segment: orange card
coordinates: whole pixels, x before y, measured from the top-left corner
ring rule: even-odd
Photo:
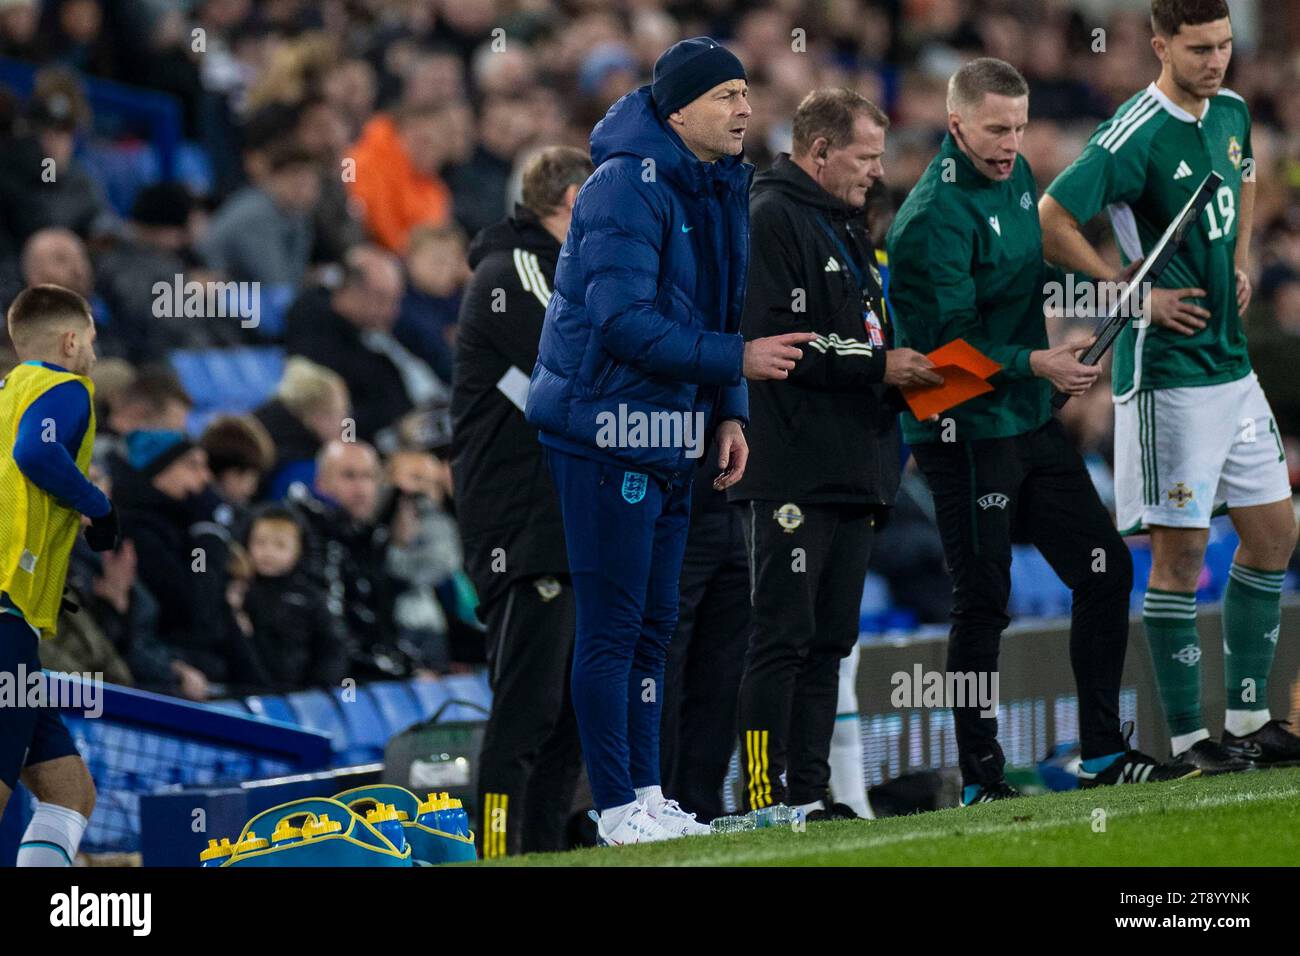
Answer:
[[[936,349],[927,356],[936,366],[955,365],[975,374],[978,378],[987,379],[1000,370],[1001,365],[984,355],[964,340],[959,338]]]
[[[994,390],[985,380],[1001,369],[1001,365],[981,353],[962,339],[957,339],[935,350],[927,356],[935,365],[934,371],[944,379],[943,385],[934,386],[912,386],[901,390],[910,409],[918,420],[924,420],[980,395]]]

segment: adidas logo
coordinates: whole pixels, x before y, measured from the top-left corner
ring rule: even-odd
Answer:
[[[988,220],[995,232],[1000,236],[1001,232],[999,220],[998,216],[990,216]]]
[[[1185,161],[1180,161],[1179,165],[1173,177],[1175,181],[1188,177],[1192,175],[1192,170]]]
[[[832,255],[828,260],[824,268],[824,272],[837,272],[842,271],[839,263]]]
[[[1118,783],[1145,783],[1154,768],[1152,764],[1138,763],[1124,763]]]

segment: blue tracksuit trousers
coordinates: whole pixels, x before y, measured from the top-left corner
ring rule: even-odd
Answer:
[[[691,485],[688,475],[666,489],[655,477],[547,447],[547,460],[559,493],[571,577],[576,601],[576,634],[571,681],[572,698],[594,801],[601,810],[635,801],[635,789],[660,783],[659,737],[666,653],[677,622],[679,581],[689,522]]]

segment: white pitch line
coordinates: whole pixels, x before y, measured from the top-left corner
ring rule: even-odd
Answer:
[[[912,832],[870,835],[871,824],[867,824],[862,835],[817,848],[817,852],[837,852],[869,849],[915,841],[951,838],[954,834],[947,832]],[[1250,802],[1271,802],[1300,797],[1300,788],[1293,787],[1260,793],[1239,793],[1203,796],[1186,803],[1180,802],[1174,809],[1206,809]],[[714,866],[730,864],[778,861],[791,855],[791,844],[784,844],[779,847],[726,852],[722,851],[707,857],[696,857],[676,865],[691,866]],[[1089,814],[1085,811],[1077,821],[1059,819],[961,826],[961,836],[980,836],[1014,831],[1021,832],[1089,825]],[[1123,811],[1107,811],[1108,819],[1129,818],[1169,810],[1168,803],[1162,802]]]

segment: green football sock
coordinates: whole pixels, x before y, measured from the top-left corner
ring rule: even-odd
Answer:
[[[1176,592],[1148,589],[1143,604],[1143,621],[1170,736],[1175,737],[1199,730],[1203,725],[1200,707],[1200,663],[1201,653],[1196,625],[1196,601],[1194,592]]]
[[[1267,711],[1267,682],[1273,661],[1280,628],[1280,599],[1285,571],[1263,571],[1242,566],[1234,562],[1231,566],[1223,604],[1223,623],[1225,646],[1225,692],[1228,710]]]

